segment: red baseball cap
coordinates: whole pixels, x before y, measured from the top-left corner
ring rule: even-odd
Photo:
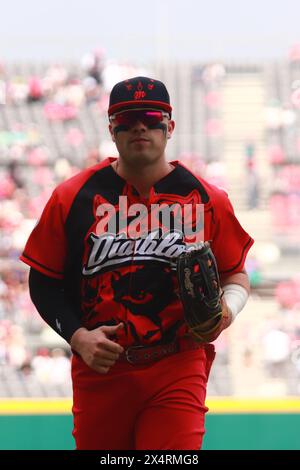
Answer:
[[[108,116],[122,111],[134,109],[144,109],[146,108],[163,110],[168,112],[171,118],[172,109],[170,102],[170,97],[165,85],[161,81],[146,77],[138,76],[117,83],[112,89],[110,96],[108,112]]]

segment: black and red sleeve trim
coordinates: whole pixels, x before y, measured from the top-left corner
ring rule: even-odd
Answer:
[[[23,253],[20,257],[20,260],[24,262],[26,264],[40,272],[46,275],[60,280],[64,277],[62,272],[54,271],[56,270],[51,269],[28,256],[24,251]]]
[[[239,268],[242,269],[244,265],[247,254],[254,242],[254,241],[249,235],[249,238],[242,251],[241,254],[239,261],[231,268],[227,270],[220,271],[219,273],[221,276],[228,275],[237,271],[237,273]]]

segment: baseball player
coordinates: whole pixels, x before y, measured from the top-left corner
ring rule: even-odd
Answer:
[[[253,241],[238,222],[226,193],[194,175],[178,161],[168,162],[164,151],[175,127],[168,91],[161,81],[145,77],[134,77],[116,84],[111,91],[108,112],[110,133],[119,153],[119,158],[109,158],[62,183],[55,189],[28,240],[21,259],[30,266],[29,286],[32,300],[43,319],[70,344],[73,353],[72,362],[74,434],[77,449],[201,449],[204,432],[206,386],[215,353],[212,341],[230,324],[246,303],[250,285],[243,264]],[[171,227],[160,219],[156,208],[174,206],[176,210],[187,204],[203,207],[203,239],[208,240],[216,259],[223,290],[224,314],[219,326],[202,341],[196,341],[189,333],[184,319],[182,303],[178,295],[178,281],[173,261],[188,248],[186,233]],[[195,227],[196,217],[193,212],[188,222]]]

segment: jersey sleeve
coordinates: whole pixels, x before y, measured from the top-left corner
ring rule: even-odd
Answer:
[[[232,274],[239,272],[243,269],[247,254],[254,242],[254,241],[251,237],[243,228],[236,217],[231,203],[226,193],[222,191],[215,208],[215,228],[211,244],[212,249],[217,261],[218,268],[221,278],[224,278]]]
[[[54,190],[44,209],[40,218],[30,235],[20,259],[25,263],[42,273],[53,278],[59,279],[63,279],[64,268],[65,264],[67,247],[64,223],[63,211],[63,207],[60,201],[56,190]]]

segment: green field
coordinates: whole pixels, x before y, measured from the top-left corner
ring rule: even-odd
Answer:
[[[206,432],[203,449],[216,450],[300,450],[300,400],[296,399],[276,400],[249,400],[214,399],[206,401],[211,411],[207,414],[206,425]],[[30,449],[37,450],[58,449],[75,449],[72,433],[71,400],[0,400],[0,450],[13,450]]]

